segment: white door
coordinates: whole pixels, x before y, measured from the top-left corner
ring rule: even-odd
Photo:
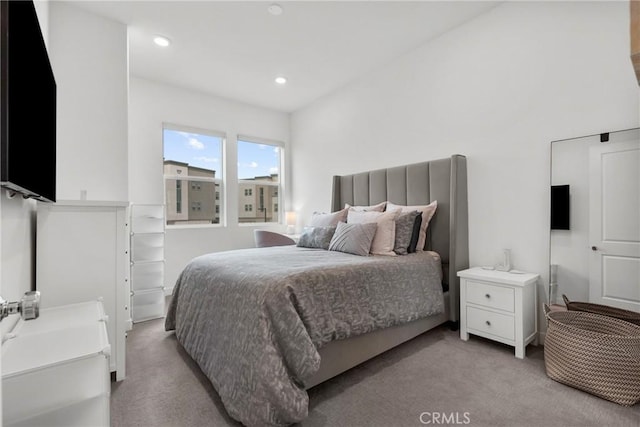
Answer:
[[[590,218],[590,288],[589,299],[592,303],[608,305],[640,312],[640,143],[639,132],[625,132],[624,139],[590,148],[589,182]]]

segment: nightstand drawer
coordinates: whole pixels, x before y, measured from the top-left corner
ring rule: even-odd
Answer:
[[[514,292],[513,288],[504,287],[468,280],[466,283],[466,288],[467,302],[484,306],[491,308],[498,309],[514,313]]]
[[[466,313],[467,315],[467,326],[471,331],[471,329],[489,334],[509,340],[515,340],[515,333],[514,318],[508,315],[491,312],[472,307],[467,307]]]

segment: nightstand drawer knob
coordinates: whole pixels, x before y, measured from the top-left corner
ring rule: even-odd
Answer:
[[[486,293],[488,294],[485,294],[485,297],[489,299],[490,298],[490,294]]]
[[[487,320],[486,322],[485,322],[487,326],[491,326],[491,322]]]

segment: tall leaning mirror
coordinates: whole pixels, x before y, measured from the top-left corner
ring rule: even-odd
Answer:
[[[562,303],[564,294],[571,301],[582,301],[613,306],[640,312],[640,128],[630,129],[551,142],[551,183],[550,286],[549,293],[550,303]]]

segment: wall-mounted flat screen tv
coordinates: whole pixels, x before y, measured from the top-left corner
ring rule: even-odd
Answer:
[[[47,202],[56,202],[56,83],[33,1],[0,1],[0,63],[1,73],[0,96],[0,184],[4,187],[21,194],[25,197]]]
[[[551,187],[551,230],[570,230],[570,185],[555,185]]]

